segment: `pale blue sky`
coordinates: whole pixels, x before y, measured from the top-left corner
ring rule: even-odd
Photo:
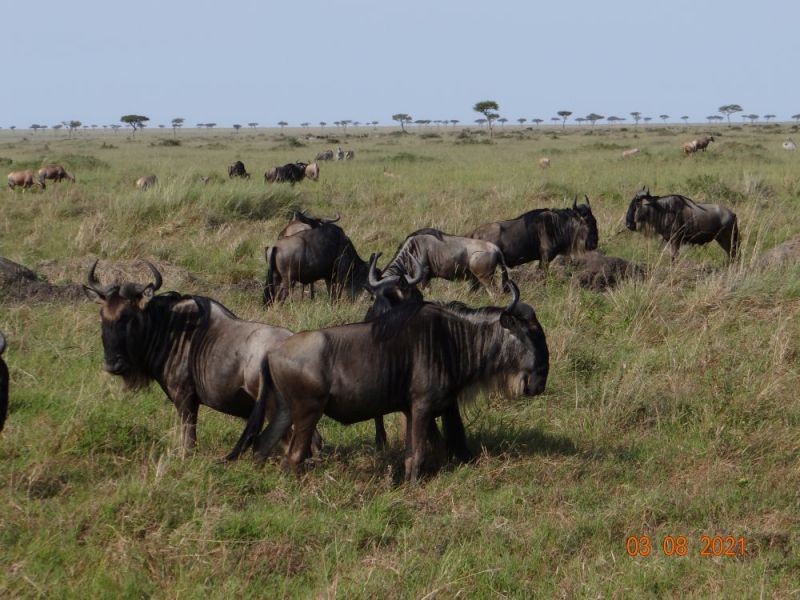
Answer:
[[[756,114],[774,113],[782,120],[800,112],[800,98],[796,64],[800,54],[800,3],[795,1],[687,0],[530,1],[410,0],[403,3],[360,0],[294,2],[147,0],[128,2],[90,0],[71,2],[39,0],[5,6],[0,51],[7,66],[0,96],[0,126],[56,123],[75,118],[87,124],[112,124],[127,112],[148,115],[153,126],[183,116],[189,125],[213,121],[222,126],[253,121],[265,124],[350,120],[390,122],[392,113],[407,112],[415,118],[473,120],[472,104],[485,98],[498,101],[502,116],[549,119],[559,110],[573,110],[573,118],[591,112],[628,117],[632,110],[654,117],[666,112],[675,120],[684,113],[699,122],[723,104],[736,103]]]

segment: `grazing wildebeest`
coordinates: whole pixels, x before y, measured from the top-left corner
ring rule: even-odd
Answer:
[[[704,153],[709,143],[714,141],[714,136],[705,136],[683,144],[682,148],[685,154],[692,154],[701,149]]]
[[[344,155],[344,159],[346,160],[350,160],[354,159],[355,154],[353,150],[347,150]]]
[[[239,177],[248,179],[250,178],[250,174],[246,172],[245,166],[243,162],[238,160],[228,167],[229,178]]]
[[[306,175],[306,171],[307,163],[299,162],[294,163],[289,163],[282,166],[275,167],[264,173],[264,181],[269,183],[278,182],[288,182],[293,185],[303,179]]]
[[[120,285],[101,286],[95,275],[96,260],[89,271],[84,288],[88,296],[100,304],[105,371],[121,376],[129,388],[143,387],[155,379],[174,404],[181,419],[183,444],[186,449],[195,446],[198,409],[201,404],[224,413],[242,418],[248,417],[257,399],[268,401],[269,388],[263,385],[264,360],[266,352],[291,335],[289,330],[260,323],[240,320],[221,304],[208,298],[182,295],[174,292],[156,294],[162,284],[162,276],[152,264],[146,262],[155,280],[145,285],[127,282]]]
[[[324,151],[316,155],[315,160],[318,161],[327,160],[331,160],[334,158],[334,154],[333,150],[328,150]]]
[[[703,245],[716,239],[731,260],[738,256],[739,234],[736,215],[729,209],[713,204],[700,204],[682,195],[651,196],[649,188],[645,187],[636,193],[629,205],[625,220],[626,227],[632,231],[652,232],[662,237],[665,244],[669,244],[673,261],[677,257],[680,247],[687,244]]]
[[[278,239],[282,239],[303,231],[305,231],[324,224],[328,224],[338,222],[341,216],[338,212],[335,218],[315,218],[306,216],[302,211],[295,210],[291,220],[278,235]],[[314,282],[309,284],[310,296],[313,299],[315,295]],[[265,248],[265,256],[269,256],[270,248]],[[303,294],[305,290],[305,284],[301,284]]]
[[[572,254],[597,249],[599,231],[587,195],[586,204],[578,205],[576,196],[571,209],[538,209],[527,212],[514,219],[485,224],[473,231],[468,237],[490,241],[500,248],[507,266],[512,267],[539,259],[542,270],[546,270],[549,261],[559,254]]]
[[[313,181],[317,181],[319,177],[319,167],[315,161],[305,166],[305,178],[309,179]]]
[[[10,172],[7,177],[7,182],[9,189],[13,190],[16,187],[21,187],[25,190],[37,185],[42,189],[46,189],[44,179],[36,177],[32,170],[23,170]]]
[[[141,176],[136,182],[136,188],[142,191],[146,190],[153,186],[157,183],[157,179],[156,175]]]
[[[345,155],[344,151],[342,150],[341,146],[337,146],[336,156],[336,160],[343,160]]]
[[[56,164],[47,164],[40,168],[37,173],[38,177],[42,181],[49,179],[59,182],[66,179],[74,183],[76,180],[74,176],[66,171],[63,166]]]
[[[359,256],[351,241],[340,227],[331,223],[324,223],[319,226],[279,240],[272,246],[265,249],[265,257],[268,267],[264,293],[264,303],[268,305],[276,300],[282,301],[293,292],[294,283],[309,284],[321,279],[325,280],[331,300],[339,299],[343,291],[347,289],[352,300],[366,283],[368,275],[368,265]]]
[[[8,408],[9,374],[7,366],[2,358],[2,355],[6,346],[6,341],[4,335],[0,331],[0,431],[4,430],[3,429],[7,414]]]
[[[551,161],[548,157],[543,157],[538,160],[539,167],[542,168],[549,168],[551,165]]]
[[[416,482],[433,417],[452,415],[461,403],[481,388],[505,390],[510,396],[534,396],[544,392],[549,368],[549,355],[545,335],[532,307],[519,302],[519,290],[510,282],[513,299],[506,308],[489,307],[472,310],[461,304],[404,303],[369,322],[355,323],[295,334],[267,354],[269,382],[275,389],[275,406],[268,427],[259,435],[267,409],[266,401],[258,403],[229,458],[234,458],[253,443],[259,456],[266,456],[292,424],[295,429],[287,456],[288,465],[297,472],[310,451],[312,433],[323,413],[345,425],[403,411],[407,419],[405,473],[407,481]],[[465,433],[451,420],[444,425],[449,444],[466,446]]]
[[[630,148],[632,149],[624,150],[622,153],[622,157],[625,158],[639,154],[640,152],[639,148]]]
[[[413,262],[418,262],[426,272],[421,285],[426,286],[432,277],[436,277],[448,280],[467,279],[471,281],[473,292],[482,284],[493,299],[492,285],[496,268],[500,268],[502,281],[501,290],[505,287],[508,276],[502,252],[494,243],[478,239],[450,235],[436,229],[426,228],[410,233],[398,248],[394,256],[385,268],[382,274],[394,276],[413,272]]]

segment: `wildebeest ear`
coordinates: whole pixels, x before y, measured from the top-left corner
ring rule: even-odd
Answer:
[[[142,310],[146,306],[153,297],[155,293],[153,284],[148,284],[142,291],[138,300],[138,305]]]
[[[105,303],[105,298],[99,293],[95,290],[85,285],[82,285],[85,294],[88,299],[100,304]]]

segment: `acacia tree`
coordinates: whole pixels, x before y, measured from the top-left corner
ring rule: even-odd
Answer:
[[[499,105],[496,101],[488,100],[484,100],[476,103],[473,107],[473,111],[483,114],[489,127],[490,137],[493,137],[493,130],[492,125],[493,121],[499,117],[498,110],[499,112]]]
[[[681,116],[680,119],[684,121],[685,124],[689,123],[688,122],[689,116],[685,115],[683,116]]]
[[[133,135],[135,135],[136,130],[145,127],[146,122],[150,120],[148,117],[141,115],[130,114],[120,117],[120,122],[124,123],[132,127],[133,131]]]
[[[258,124],[257,122],[249,122],[247,125],[253,129],[257,129],[255,128],[259,125]]]
[[[739,112],[743,110],[741,106],[737,104],[731,104],[727,105],[719,106],[718,112],[722,113],[722,114],[726,115],[729,127],[730,127],[730,115]]]
[[[518,118],[517,121],[520,125],[521,126],[525,125],[523,124],[528,120],[525,118]]]
[[[605,118],[605,117],[596,113],[590,113],[590,114],[586,116],[586,120],[590,121],[593,129],[597,121],[598,121]]]
[[[792,115],[791,118],[797,122],[800,122],[800,113],[798,114]]]
[[[173,129],[173,134],[175,138],[177,134],[177,129],[182,127],[184,123],[185,119],[183,118],[173,118],[171,121],[171,125]]]
[[[460,121],[457,119],[451,119],[450,122],[453,126],[454,128]]]
[[[289,124],[285,121],[280,121],[277,123],[281,128],[282,131],[284,127],[288,125]]]
[[[534,118],[530,120],[537,125],[537,126],[543,122],[543,119],[539,118]]]
[[[764,118],[768,123],[771,119],[775,118],[776,115],[772,114],[766,114],[765,116],[764,114]]]
[[[322,122],[319,122],[320,127],[324,129],[324,128],[327,124],[328,123],[324,121],[320,121]]]
[[[562,118],[562,129],[566,128],[565,127],[565,123],[568,117],[572,115],[572,111],[562,110],[557,112],[557,115]]]
[[[580,125],[582,125],[587,119],[583,117],[578,117],[574,120]]]
[[[666,124],[668,119],[669,119],[669,115],[663,114],[658,116],[664,121],[664,124]]]
[[[499,117],[501,118],[498,118],[498,121],[503,127],[508,120],[508,119],[503,117]]]
[[[633,117],[633,118],[635,122],[635,127],[638,127],[638,124],[642,117],[642,113],[637,111],[628,113]]]
[[[71,120],[62,122],[63,125],[68,128],[68,137],[71,138],[73,131],[81,127],[82,123],[78,120]]]
[[[399,113],[392,115],[392,120],[399,122],[401,126],[401,130],[403,133],[407,133],[404,127],[406,123],[410,123],[412,121],[412,117],[406,113]]]
[[[241,129],[242,125],[240,124],[233,124],[233,127],[236,133],[238,134],[240,129]]]
[[[759,115],[750,113],[752,114],[747,115],[747,118],[751,121],[751,125],[755,125],[754,124],[757,119],[758,121]]]
[[[652,119],[652,117],[644,117],[643,120],[645,123],[649,123]]]

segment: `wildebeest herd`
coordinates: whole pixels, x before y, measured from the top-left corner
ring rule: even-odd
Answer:
[[[96,275],[97,260],[89,267],[84,290],[99,305],[105,370],[135,389],[156,380],[173,403],[181,420],[183,445],[187,450],[196,444],[199,405],[247,420],[243,432],[227,458],[235,459],[251,446],[262,460],[282,441],[286,464],[297,471],[322,441],[316,427],[323,414],[346,424],[374,419],[378,447],[386,443],[383,415],[400,412],[405,416],[405,479],[417,481],[428,443],[442,439],[435,419],[441,418],[447,455],[461,462],[471,458],[459,409],[476,391],[501,389],[510,397],[532,397],[545,392],[550,365],[546,335],[533,307],[521,301],[519,289],[507,270],[537,260],[543,272],[554,258],[596,253],[600,236],[588,196],[581,205],[575,197],[570,208],[536,208],[514,218],[488,223],[461,237],[428,227],[407,235],[381,271],[376,253],[366,262],[338,223],[342,217],[314,218],[298,210],[273,244],[264,249],[267,272],[262,294],[265,305],[292,298],[296,284],[309,285],[324,280],[331,300],[369,293],[373,301],[363,321],[296,333],[282,327],[240,319],[212,298],[160,291],[163,279],[156,266],[146,262],[153,280],[145,284],[130,282],[101,284]],[[718,242],[732,261],[738,256],[739,234],[736,215],[726,207],[697,203],[681,195],[653,196],[646,187],[633,196],[624,219],[628,230],[654,233],[668,243],[674,260],[681,245]],[[421,293],[432,278],[468,280],[473,291],[483,286],[492,298],[507,292],[511,298],[505,307],[470,308],[460,302],[430,302]],[[266,172],[266,181],[298,181],[319,176],[317,164],[296,162]],[[8,399],[8,369],[0,357],[0,429],[4,423]],[[34,181],[75,179],[56,165],[48,165]],[[228,168],[229,177],[250,177],[239,160]],[[5,351],[6,339],[0,332],[0,355]],[[141,188],[156,183],[153,175]],[[25,185],[30,171],[16,185]]]

